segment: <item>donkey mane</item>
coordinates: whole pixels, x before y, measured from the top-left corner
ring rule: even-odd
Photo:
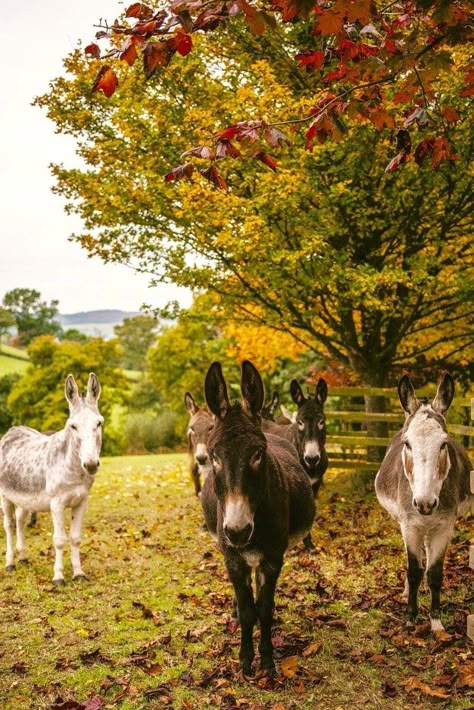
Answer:
[[[447,432],[446,422],[445,417],[431,408],[431,402],[427,398],[423,398],[427,401],[421,401],[420,407],[412,414],[408,416],[402,428],[402,433],[405,433],[411,423],[415,417],[419,417],[420,415],[424,415],[426,419],[434,419],[445,432]]]
[[[209,440],[209,446],[212,447],[216,441],[220,441],[230,439],[235,441],[244,438],[247,443],[251,445],[266,444],[265,436],[261,430],[257,428],[254,421],[250,418],[245,410],[240,403],[235,403],[229,407],[225,416],[222,421],[217,420]],[[246,417],[241,417],[243,413]]]

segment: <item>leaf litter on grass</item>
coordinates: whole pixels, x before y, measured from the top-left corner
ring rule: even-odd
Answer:
[[[422,591],[419,623],[410,633],[404,629],[403,580],[404,558],[400,536],[379,508],[371,492],[355,493],[349,473],[329,476],[320,498],[313,538],[317,549],[309,555],[300,547],[288,553],[277,590],[273,637],[278,673],[259,672],[257,655],[254,677],[243,678],[237,665],[240,631],[231,613],[233,595],[220,554],[208,534],[201,531],[202,515],[180,456],[165,459],[157,456],[105,460],[103,476],[92,491],[84,538],[85,565],[91,580],[80,588],[70,584],[52,594],[46,590],[51,564],[49,516],[41,516],[40,529],[30,534],[32,564],[29,571],[19,570],[14,577],[1,577],[0,611],[6,632],[0,643],[0,696],[13,708],[86,708],[244,708],[313,708],[332,710],[363,707],[399,709],[434,704],[463,709],[473,705],[473,648],[465,636],[465,618],[472,595],[472,574],[467,567],[469,521],[460,521],[446,561],[446,585],[443,603],[446,631],[433,636],[427,624],[427,595]]]

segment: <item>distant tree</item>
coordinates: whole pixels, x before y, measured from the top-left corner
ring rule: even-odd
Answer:
[[[125,369],[144,371],[146,367],[146,355],[149,348],[156,339],[156,331],[158,322],[156,317],[149,315],[140,315],[124,319],[123,323],[114,327],[114,331],[119,340],[121,346],[123,350],[122,364]]]
[[[60,336],[60,340],[64,342],[65,341],[71,341],[75,342],[84,343],[88,342],[90,338],[86,334],[79,330],[75,328],[70,328],[63,331]]]
[[[3,335],[8,332],[9,328],[15,325],[15,319],[13,315],[10,310],[6,308],[0,307],[0,349],[1,351],[2,339]]]
[[[33,289],[17,288],[5,293],[3,300],[3,306],[10,311],[14,318],[17,327],[20,346],[26,346],[36,337],[49,334],[58,336],[62,330],[61,324],[55,319],[58,314],[58,307],[59,301],[53,300],[49,303],[42,301],[40,292]]]
[[[111,413],[114,405],[125,403],[129,385],[119,366],[120,356],[116,341],[106,341],[100,338],[91,339],[86,345],[71,341],[59,343],[50,334],[36,338],[27,349],[31,364],[24,375],[14,385],[8,398],[7,403],[15,422],[31,426],[42,431],[51,430],[58,430],[63,427],[68,413],[68,406],[64,396],[64,382],[67,375],[72,372],[81,389],[85,389],[89,372],[94,371],[99,378],[102,388],[100,409],[105,418],[104,435],[104,449],[110,448],[115,436],[110,426]]]
[[[0,436],[4,434],[13,424],[13,416],[7,404],[8,397],[14,384],[20,379],[21,375],[18,373],[10,373],[0,378]]]
[[[147,360],[148,367],[147,376],[159,394],[161,403],[181,414],[182,429],[187,417],[184,405],[184,396],[186,391],[191,392],[199,404],[203,404],[203,389],[206,372],[212,361],[219,360],[230,365],[236,361],[226,354],[228,342],[217,325],[204,316],[209,303],[201,297],[197,299],[189,311],[183,313],[175,325],[164,327],[159,335],[156,344],[149,350]]]

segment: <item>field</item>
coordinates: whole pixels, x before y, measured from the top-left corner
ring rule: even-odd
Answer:
[[[466,709],[474,705],[474,648],[465,637],[465,620],[473,592],[473,574],[468,568],[468,543],[472,528],[467,519],[459,521],[447,562],[443,604],[446,632],[433,637],[426,622],[428,594],[422,591],[419,625],[413,633],[403,629],[403,557],[399,532],[375,502],[371,487],[347,471],[329,472],[321,497],[313,535],[317,550],[309,555],[300,547],[288,554],[277,591],[274,633],[278,674],[242,679],[237,668],[239,630],[230,615],[232,595],[221,557],[208,534],[201,529],[202,517],[188,477],[184,454],[104,459],[91,496],[83,543],[83,566],[90,580],[74,584],[67,566],[65,587],[55,588],[51,583],[53,560],[50,516],[40,514],[37,527],[28,531],[30,564],[10,574],[0,570],[0,707],[4,710],[80,709],[209,708],[256,710],[387,708],[444,707]]]
[[[7,374],[16,373],[23,374],[29,364],[28,355],[27,357],[26,351],[3,344],[2,343],[0,353],[0,378]]]

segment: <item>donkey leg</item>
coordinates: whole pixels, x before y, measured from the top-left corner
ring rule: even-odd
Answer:
[[[231,581],[233,585],[237,601],[238,611],[238,616],[241,627],[241,643],[239,657],[241,668],[244,675],[251,675],[252,671],[252,663],[254,658],[253,635],[253,629],[257,619],[257,614],[251,584],[251,575],[250,568],[240,559],[233,556],[231,560],[226,559],[226,564]]]
[[[265,563],[257,568],[257,578],[259,591],[256,605],[258,618],[260,623],[260,629],[261,635],[259,647],[260,655],[261,659],[260,664],[261,669],[274,669],[275,666],[273,658],[273,647],[271,635],[273,615],[274,598],[277,580],[281,569],[282,561],[278,564]]]
[[[16,534],[17,536],[16,547],[19,557],[19,562],[24,564],[28,562],[26,553],[25,534],[25,529],[27,518],[30,512],[22,508],[18,507],[16,510]]]
[[[402,533],[407,554],[407,570],[408,592],[408,604],[407,608],[408,614],[408,625],[414,625],[418,612],[418,590],[424,574],[422,566],[423,538],[423,533],[413,526],[408,525],[402,526]]]
[[[15,505],[4,496],[1,497],[1,502],[3,513],[3,522],[6,535],[6,571],[14,571],[15,567],[14,560],[14,540],[15,518]]]
[[[80,548],[82,533],[83,518],[87,508],[88,501],[86,497],[79,505],[72,509],[71,514],[70,542],[71,546],[71,559],[73,570],[73,580],[87,578],[82,569],[80,559]]]
[[[191,469],[191,475],[195,490],[195,494],[199,497],[201,492],[201,487],[199,467],[198,467],[197,463],[194,463]]]
[[[64,506],[60,501],[52,500],[51,503],[51,511],[53,523],[53,541],[55,548],[55,558],[53,582],[54,585],[58,586],[64,583],[63,566],[63,552],[67,539],[64,522]]]
[[[440,619],[440,594],[443,578],[443,566],[446,550],[453,533],[454,523],[446,523],[444,528],[436,530],[434,535],[429,536],[426,541],[426,549],[427,559],[426,563],[427,575],[427,579],[431,594],[430,622],[432,631],[440,631],[444,629],[443,625]]]

